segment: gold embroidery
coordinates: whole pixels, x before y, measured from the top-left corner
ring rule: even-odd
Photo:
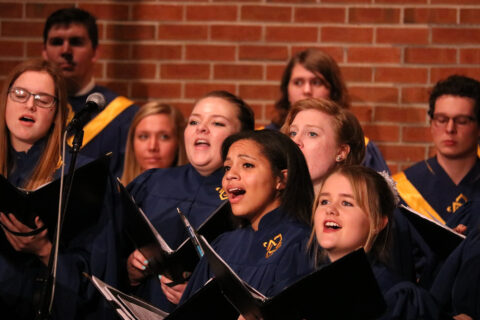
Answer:
[[[264,242],[262,246],[266,247],[266,253],[265,258],[269,259],[268,258],[273,255],[273,253],[281,247],[282,243],[282,236],[283,235],[279,234],[278,235],[268,241]]]
[[[452,213],[452,212],[454,213],[464,204],[468,201],[467,197],[465,196],[461,193],[455,200],[456,201],[452,202],[452,205],[447,207],[447,212]],[[463,200],[463,202],[460,201]]]
[[[217,191],[219,192],[219,197],[221,200],[225,200],[228,199],[228,196],[226,192],[223,188],[219,187],[217,187],[216,190]]]

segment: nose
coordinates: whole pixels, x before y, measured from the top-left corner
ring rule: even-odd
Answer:
[[[26,107],[31,110],[35,110],[36,108],[35,102],[34,95],[30,95],[30,96],[25,103]]]
[[[148,142],[148,150],[151,151],[157,151],[159,150],[159,146],[158,139],[155,137],[150,137],[149,141]]]
[[[197,132],[201,132],[204,133],[208,132],[208,126],[202,121],[203,122],[199,122],[196,127]]]
[[[236,171],[233,167],[232,167],[231,166],[229,170],[225,172],[224,177],[227,181],[232,181],[230,180],[238,179],[238,175]]]
[[[71,49],[70,42],[68,39],[64,39],[62,46],[62,53],[71,53]]]
[[[291,138],[300,149],[303,147],[303,142],[301,138],[300,139],[300,134],[296,134],[295,136],[291,137]]]
[[[447,132],[452,133],[456,131],[456,126],[453,118],[449,118],[448,122],[447,123],[445,128]]]
[[[312,92],[312,87],[309,81],[306,81],[303,87],[303,94],[306,96],[311,96]]]
[[[333,204],[331,204],[327,206],[326,210],[326,214],[329,215],[338,215],[338,212],[336,206]]]

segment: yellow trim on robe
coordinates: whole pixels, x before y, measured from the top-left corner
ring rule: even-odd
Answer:
[[[87,124],[84,128],[84,136],[82,148],[86,145],[108,125],[112,121],[122,112],[134,103],[127,98],[122,96],[117,96],[109,105]],[[73,136],[68,139],[69,146],[72,146]]]
[[[399,193],[402,198],[407,204],[409,206],[418,212],[430,219],[436,220],[441,223],[445,225],[445,221],[441,217],[430,205],[423,197],[421,194],[410,181],[409,181],[404,172],[401,172],[396,174],[392,177],[396,183],[396,187]]]

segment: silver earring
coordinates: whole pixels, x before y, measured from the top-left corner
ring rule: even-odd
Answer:
[[[343,161],[343,159],[339,154],[336,158],[336,161],[339,162]]]

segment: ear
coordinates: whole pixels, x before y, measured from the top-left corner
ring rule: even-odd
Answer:
[[[335,158],[337,162],[341,162],[346,160],[348,155],[350,152],[350,146],[347,144],[344,144],[340,145],[337,151],[337,153]]]
[[[45,46],[44,46],[42,50],[42,56],[44,60],[48,60],[48,58]]]
[[[279,191],[283,190],[286,188],[287,176],[287,169],[285,169],[281,171],[281,176],[277,178],[276,190]]]
[[[380,226],[378,229],[378,233],[379,233],[387,226],[389,219],[388,221],[388,217],[383,217],[381,221]]]
[[[98,44],[96,49],[94,49],[94,53],[91,60],[93,64],[94,63],[98,61],[97,60],[100,58],[101,52],[101,48],[100,44]]]

